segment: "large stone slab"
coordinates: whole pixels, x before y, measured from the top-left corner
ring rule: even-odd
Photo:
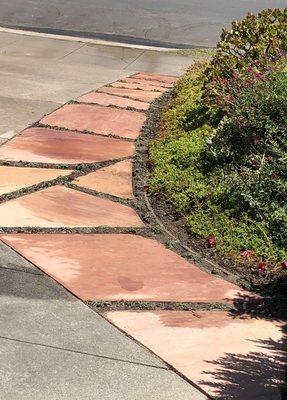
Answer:
[[[117,81],[110,84],[111,87],[122,88],[131,89],[135,89],[147,91],[155,91],[163,93],[167,91],[169,89],[162,87],[158,86],[150,85],[146,81],[142,80],[143,81],[137,80],[133,80],[135,81]]]
[[[25,260],[10,249],[9,263],[18,270],[0,268],[0,356],[1,398],[7,400],[68,400],[72,399],[83,400],[99,399],[104,400],[145,400],[149,398],[157,400],[202,400],[207,399],[185,381],[168,369],[162,361],[114,327],[74,297],[49,277],[35,274],[33,269],[27,270]],[[0,257],[0,265],[7,262],[1,250]]]
[[[0,227],[96,227],[100,226],[119,227],[129,227],[131,226],[140,227],[144,225],[134,210],[130,207],[108,200],[100,198],[62,186],[53,186],[9,201],[5,203],[0,204]]]
[[[107,93],[113,95],[124,97],[140,101],[151,103],[161,95],[161,93],[153,91],[146,91],[135,89],[116,88],[114,87],[103,87],[99,89],[99,92]]]
[[[164,301],[172,301],[179,302],[183,301],[206,302],[231,300],[241,293],[240,288],[206,273],[157,242],[151,239],[129,234],[66,235],[5,235],[1,237],[4,242],[11,246],[70,290],[83,300],[123,300]]]
[[[28,168],[12,167],[0,166],[0,195],[6,194],[27,187],[38,184],[44,181],[47,181],[55,179],[61,176],[69,175],[73,171],[56,169],[40,168]]]
[[[101,106],[97,105],[79,104],[67,104],[45,117],[41,121],[42,124],[80,131],[87,131],[104,135],[115,135],[131,139],[136,139],[139,135],[146,118],[144,114],[140,112]]]
[[[253,319],[247,316],[243,318],[235,318],[224,311],[214,311],[210,312],[200,311],[194,313],[177,311],[160,311],[146,312],[121,311],[117,312],[110,312],[106,315],[113,323],[150,349],[170,364],[199,387],[217,399],[224,400],[281,400],[278,387],[284,380],[286,361],[283,340],[282,323],[261,319]]]
[[[59,131],[54,129],[42,128],[31,128],[24,131],[18,136],[0,147],[0,160],[16,161],[35,162],[54,164],[68,164],[91,163],[121,158],[130,156],[134,154],[134,145],[133,143],[117,139],[83,134],[67,131]]]
[[[179,78],[180,77],[164,75],[155,73],[152,73],[140,72],[133,75],[132,78],[137,79],[149,80],[162,82],[170,84],[173,84],[177,82]]]
[[[110,95],[106,93],[95,92],[91,92],[78,98],[77,101],[84,103],[92,103],[101,105],[106,106],[114,106],[122,108],[126,108],[130,107],[142,111],[146,111],[150,106],[151,104],[140,101],[130,99],[123,97],[116,96]]]
[[[158,88],[164,88],[168,89],[172,88],[174,84],[172,83],[168,83],[156,80],[147,80],[147,81],[140,78],[128,77],[127,78],[123,78],[116,82],[126,82],[131,84],[140,85],[147,85]]]
[[[133,198],[132,179],[132,161],[128,160],[125,160],[120,162],[79,177],[75,179],[74,183],[80,186],[100,192],[105,193],[119,197],[128,199]]]

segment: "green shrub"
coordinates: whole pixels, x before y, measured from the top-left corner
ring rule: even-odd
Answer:
[[[232,103],[227,106],[227,116],[223,119],[205,152],[207,163],[211,169],[217,168],[226,171],[227,175],[222,183],[223,187],[215,202],[222,205],[227,209],[232,209],[233,215],[240,216],[245,212],[254,220],[260,222],[265,221],[268,234],[278,245],[283,247],[287,242],[287,105],[287,73],[276,72],[253,82],[253,85],[234,86]]]

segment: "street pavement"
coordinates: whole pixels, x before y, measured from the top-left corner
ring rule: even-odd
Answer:
[[[122,41],[126,40],[131,41],[135,39],[139,42],[159,41],[172,43],[180,45],[214,46],[218,40],[222,27],[229,27],[232,20],[243,18],[248,11],[257,12],[262,9],[277,7],[286,7],[286,0],[178,0],[174,1],[168,0],[145,0],[140,2],[136,0],[31,0],[1,0],[0,9],[0,25],[20,26],[47,29],[82,32],[82,34],[93,34],[97,37]]]

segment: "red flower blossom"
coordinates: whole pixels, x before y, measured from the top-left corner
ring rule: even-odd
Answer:
[[[282,262],[282,266],[284,270],[287,270],[287,259]]]
[[[249,250],[245,250],[241,252],[241,257],[246,258],[248,258],[252,256],[253,255],[253,251]]]
[[[220,78],[220,83],[223,85],[227,85],[228,81],[226,78]]]
[[[258,265],[258,270],[261,272],[266,272],[267,270],[267,263],[265,262],[259,262]]]
[[[217,242],[217,240],[215,236],[213,235],[210,236],[206,238],[206,242],[209,247],[215,247]]]

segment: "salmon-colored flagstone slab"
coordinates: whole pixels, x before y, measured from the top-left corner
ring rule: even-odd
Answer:
[[[130,89],[111,87],[102,87],[102,88],[98,90],[101,92],[119,96],[127,97],[132,99],[150,103],[160,96],[161,96],[161,92],[150,91],[146,91],[135,89]]]
[[[3,240],[56,279],[83,300],[123,300],[166,301],[200,301],[204,302],[219,301],[233,298],[240,294],[240,290],[237,286],[219,279],[202,271],[198,268],[154,240],[130,234],[60,235],[9,235],[3,236]]]
[[[136,139],[139,135],[146,118],[144,114],[140,112],[122,109],[101,106],[97,105],[79,104],[67,104],[42,119],[40,122],[46,125],[61,127],[74,130],[91,132],[104,135],[117,135],[125,138]]]
[[[54,169],[42,168],[25,168],[5,166],[0,166],[0,195],[6,194],[15,191],[19,190],[26,187],[38,184],[41,182],[50,180],[55,179],[61,176],[65,176],[71,173],[73,171],[67,170]]]
[[[206,392],[219,400],[270,400],[281,399],[278,388],[279,384],[284,382],[285,356],[283,350],[283,339],[282,324],[263,319],[235,318],[224,311],[199,311],[194,313],[179,311],[155,311],[149,312],[118,311],[106,313],[110,321],[142,343],[188,378]]]
[[[110,84],[111,87],[123,88],[130,89],[136,89],[148,91],[157,91],[163,93],[167,91],[168,89],[163,87],[157,86],[149,85],[148,81],[141,80],[143,81],[137,80],[139,81],[127,82],[121,81],[117,81],[113,83]]]
[[[123,82],[132,83],[136,85],[140,84],[141,85],[145,83],[151,86],[159,88],[164,88],[168,89],[173,87],[174,85],[174,83],[168,83],[160,81],[154,80],[150,80],[136,79],[133,77],[126,77],[128,78],[123,78],[117,82]]]
[[[146,111],[150,106],[151,104],[140,101],[130,99],[123,97],[115,96],[105,93],[93,92],[88,93],[76,99],[80,102],[87,103],[93,103],[105,106],[109,106],[110,105],[118,107],[125,108],[131,107],[137,110]]]
[[[166,83],[174,84],[175,83],[178,81],[179,77],[173,76],[164,75],[153,73],[147,73],[141,72],[133,75],[132,78],[136,79],[155,80]]]
[[[54,129],[42,128],[31,128],[22,132],[22,134],[14,138],[10,141],[0,147],[0,160],[34,162],[49,163],[70,164],[89,163],[98,162],[126,157],[134,155],[134,145],[133,143],[117,139],[83,134],[67,131],[58,131]]]
[[[144,225],[138,216],[132,208],[118,203],[103,199],[62,186],[54,186],[18,198],[4,203],[0,204],[0,227],[96,227],[100,226],[119,227],[129,227],[131,226],[140,227]]]
[[[132,181],[132,162],[128,160],[123,161],[90,173],[86,175],[76,178],[73,183],[83,187],[123,198],[133,198]]]

